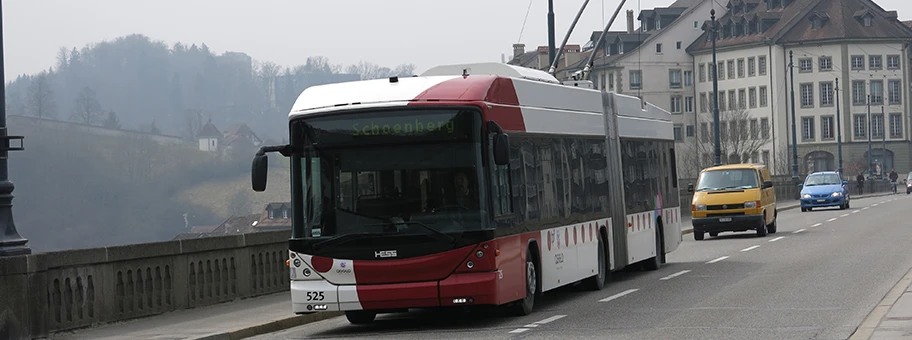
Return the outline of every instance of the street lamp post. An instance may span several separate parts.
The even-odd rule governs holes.
[[[549,53],[548,52],[549,59],[549,65],[553,65],[555,57],[555,19],[553,0],[548,0],[548,13],[547,17],[548,25],[548,31]]]
[[[791,113],[792,122],[791,120],[792,132],[792,179],[797,186],[798,176],[798,168],[797,145],[797,140],[795,106],[794,75],[793,51],[789,51],[789,65],[790,71],[791,93]]]
[[[9,151],[20,150],[24,149],[21,144],[17,147],[10,148],[10,140],[18,140],[22,143],[23,137],[19,136],[8,136],[6,120],[5,79],[3,54],[2,11],[2,4],[0,4],[0,78],[4,83],[0,88],[0,124],[0,256],[13,256],[30,254],[31,250],[27,244],[28,240],[20,236],[15,226],[12,213],[12,204],[14,185],[9,179],[8,170],[8,157]]]
[[[715,10],[711,9],[711,19],[712,23],[711,30],[712,52],[712,57],[713,63],[711,68],[713,79],[713,92],[712,96],[713,100],[713,115],[714,151],[714,166],[721,165],[720,117],[718,103],[719,103],[718,92],[718,68],[716,50],[716,31],[717,23],[715,17]]]
[[[873,174],[874,175],[873,171],[872,148],[872,137],[873,129],[871,116],[870,111],[871,96],[869,93],[867,96],[867,101],[866,106],[868,122],[868,164],[870,173],[873,178]]]
[[[834,89],[835,95],[836,117],[837,129],[837,139],[838,161],[838,171],[841,176],[844,176],[843,169],[842,145],[841,134],[841,121],[840,112],[839,89],[839,81],[838,76],[835,80],[835,85]]]

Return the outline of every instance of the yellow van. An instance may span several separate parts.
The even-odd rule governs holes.
[[[732,164],[706,168],[701,171],[695,187],[692,183],[688,185],[688,192],[693,192],[692,207],[692,220],[694,240],[704,240],[704,233],[708,232],[711,237],[715,237],[721,232],[737,232],[755,230],[758,236],[762,237],[776,232],[777,209],[775,192],[768,168],[760,164]]]

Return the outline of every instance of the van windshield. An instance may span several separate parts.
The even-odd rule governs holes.
[[[712,170],[701,173],[695,191],[709,191],[735,189],[744,189],[759,188],[759,181],[757,171],[752,169],[727,169],[725,170]]]

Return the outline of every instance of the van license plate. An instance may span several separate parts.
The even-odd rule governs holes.
[[[732,219],[729,217],[722,217],[724,218],[719,218],[719,221],[722,222],[731,222]]]

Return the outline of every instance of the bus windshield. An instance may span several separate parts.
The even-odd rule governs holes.
[[[306,141],[305,152],[299,159],[298,183],[302,186],[303,198],[295,207],[304,211],[304,221],[296,222],[293,238],[332,238],[352,234],[395,235],[422,233],[446,241],[453,241],[452,233],[484,228],[484,202],[479,182],[481,172],[476,165],[480,163],[480,115],[470,110],[419,109],[413,110],[358,113],[305,119],[301,129]]]
[[[709,191],[722,190],[759,188],[759,181],[757,171],[752,169],[732,169],[730,170],[714,170],[703,172],[700,176],[695,191]]]

